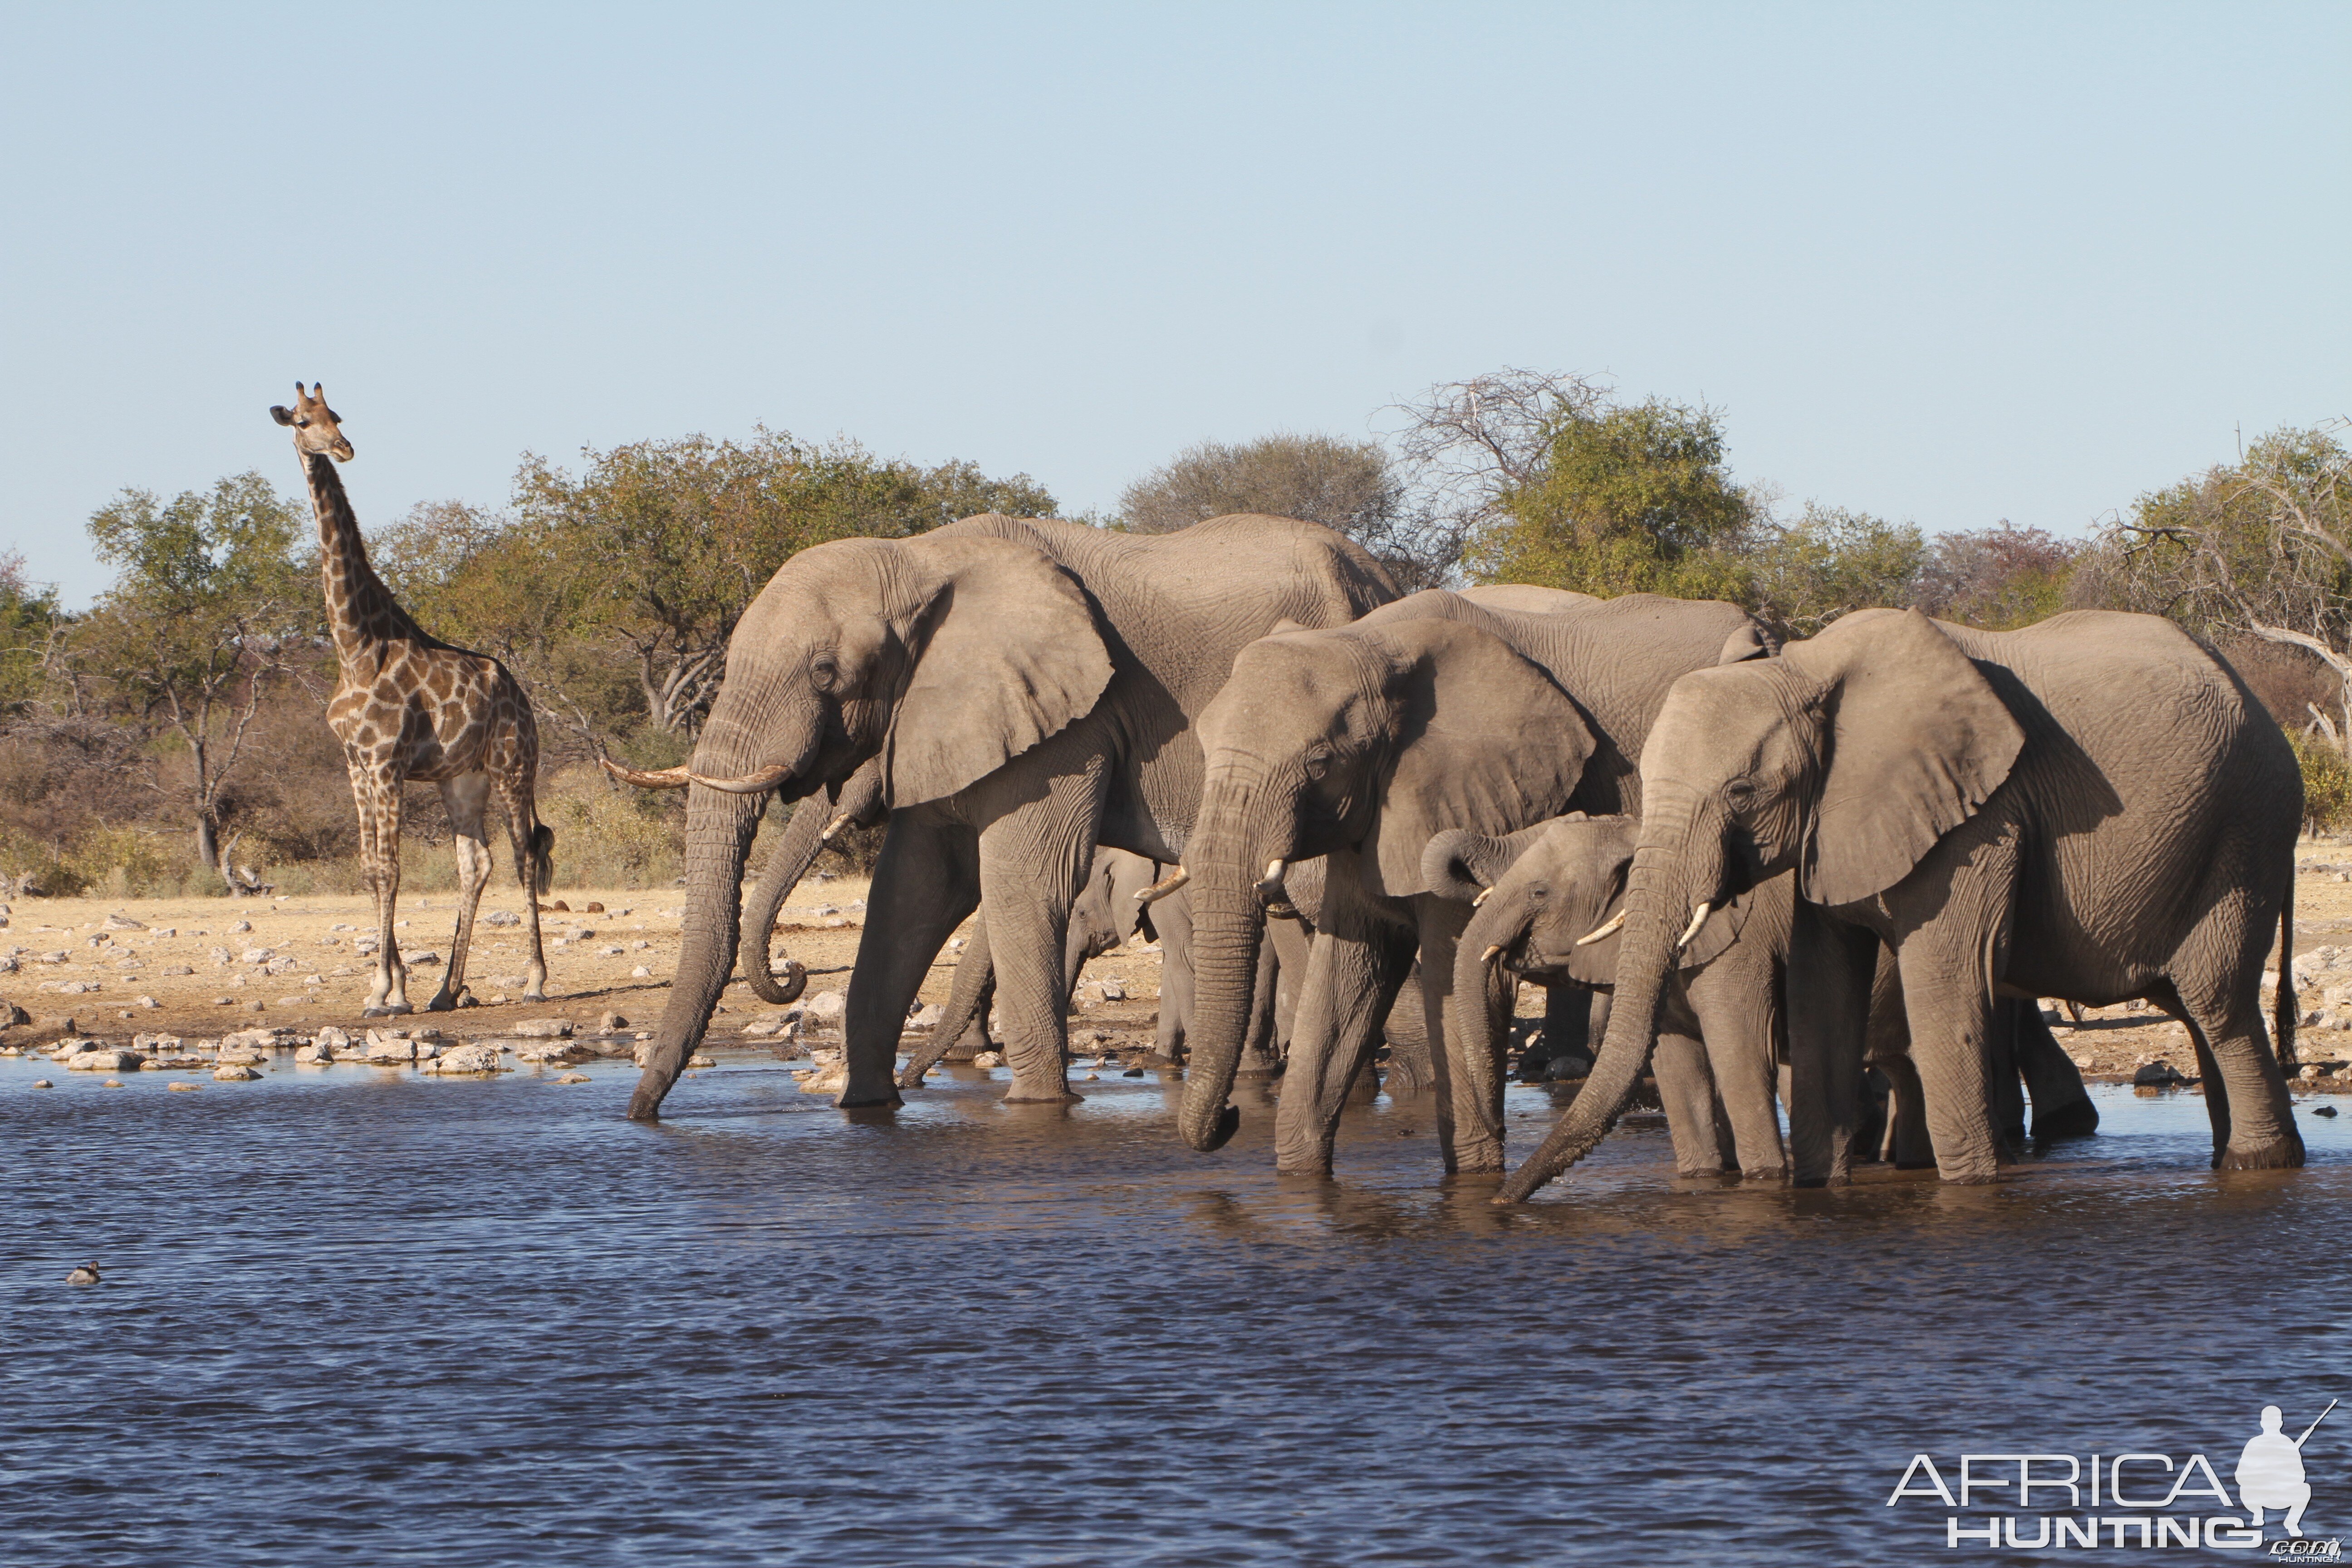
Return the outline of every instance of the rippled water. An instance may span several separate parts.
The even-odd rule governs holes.
[[[2314,1160],[2302,1173],[2212,1174],[2201,1100],[2101,1091],[2109,1131],[1990,1189],[1886,1179],[1829,1194],[1673,1182],[1663,1126],[1634,1126],[1538,1204],[1508,1212],[1439,1183],[1426,1107],[1382,1101],[1352,1114],[1335,1184],[1275,1178],[1261,1104],[1226,1152],[1194,1156],[1173,1138],[1174,1085],[1111,1078],[1081,1108],[1004,1107],[971,1071],[888,1119],[855,1121],[797,1091],[782,1063],[747,1056],[680,1084],[659,1129],[620,1120],[635,1070],[605,1066],[570,1088],[533,1076],[440,1082],[360,1068],[273,1070],[266,1081],[172,1094],[152,1072],[112,1090],[45,1063],[0,1062],[0,1560],[11,1563],[377,1563],[1280,1564],[2026,1561],[2032,1554],[1946,1552],[1942,1509],[1884,1506],[1913,1452],[2236,1452],[2265,1402],[2302,1415],[2352,1389],[2346,1351],[2352,1120],[2299,1115]],[[2352,1533],[2352,1419],[2311,1443],[2314,1533]],[[1551,1112],[1541,1088],[1512,1090],[1521,1147]],[[86,1256],[106,1269],[99,1289],[61,1283]]]

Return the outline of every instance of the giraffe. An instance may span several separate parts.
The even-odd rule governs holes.
[[[538,743],[533,711],[519,683],[498,660],[443,643],[419,629],[373,571],[335,465],[355,455],[317,383],[306,394],[298,380],[296,406],[270,408],[276,422],[292,427],[319,528],[324,595],[341,672],[326,717],[345,751],[359,817],[363,869],[376,899],[379,952],[366,1017],[407,1014],[406,975],[394,931],[404,783],[411,779],[437,784],[455,834],[460,885],[456,931],[443,984],[427,1010],[442,1012],[469,1002],[464,978],[476,912],[492,865],[483,818],[493,792],[503,806],[529,922],[530,953],[525,1000],[543,1000],[546,973],[537,901],[551,881],[553,833],[536,818],[534,796]]]

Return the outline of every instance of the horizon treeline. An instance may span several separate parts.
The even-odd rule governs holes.
[[[1301,517],[1339,529],[1381,560],[1402,590],[1516,580],[1610,595],[1640,591],[1736,601],[1796,637],[1861,607],[1904,606],[1985,629],[2014,629],[2070,608],[2126,608],[2167,616],[2216,643],[2298,741],[2316,825],[2352,816],[2352,697],[2343,679],[2352,634],[2352,524],[2344,421],[2277,430],[2221,464],[2129,500],[2079,539],[1993,522],[1942,534],[1814,499],[1790,508],[1769,487],[1734,477],[1723,411],[1660,398],[1628,400],[1587,377],[1507,370],[1440,387],[1387,411],[1377,439],[1278,432],[1251,442],[1195,444],[1127,487],[1116,514],[1072,521],[1152,534],[1238,510]],[[249,471],[169,498],[126,489],[87,520],[93,552],[117,574],[110,588],[80,615],[26,579],[21,557],[0,560],[0,870],[20,892],[150,894],[359,889],[349,777],[323,712],[335,680],[309,508]],[[798,551],[833,539],[907,537],[977,512],[1056,516],[1054,495],[1026,474],[993,478],[971,462],[884,459],[846,438],[819,445],[761,427],[740,442],[697,435],[584,450],[571,468],[526,452],[502,504],[455,500],[419,504],[369,533],[376,571],[432,636],[499,658],[530,691],[542,735],[541,816],[554,826],[562,884],[657,886],[677,875],[682,814],[676,796],[614,789],[593,764],[599,753],[656,767],[683,760],[715,693],[734,624],[775,570]],[[454,864],[436,789],[415,785],[403,885],[430,890],[453,886]],[[842,847],[853,861],[872,855],[869,834]]]

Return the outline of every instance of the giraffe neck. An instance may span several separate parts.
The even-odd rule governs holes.
[[[306,477],[320,533],[322,580],[331,631],[341,660],[347,665],[391,638],[417,636],[415,627],[371,566],[357,521],[332,459],[323,453],[304,454]]]

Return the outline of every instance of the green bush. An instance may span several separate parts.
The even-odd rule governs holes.
[[[2352,761],[2341,747],[2323,737],[2289,733],[2298,757],[2304,784],[2305,826],[2312,831],[2339,832],[2352,827]]]

